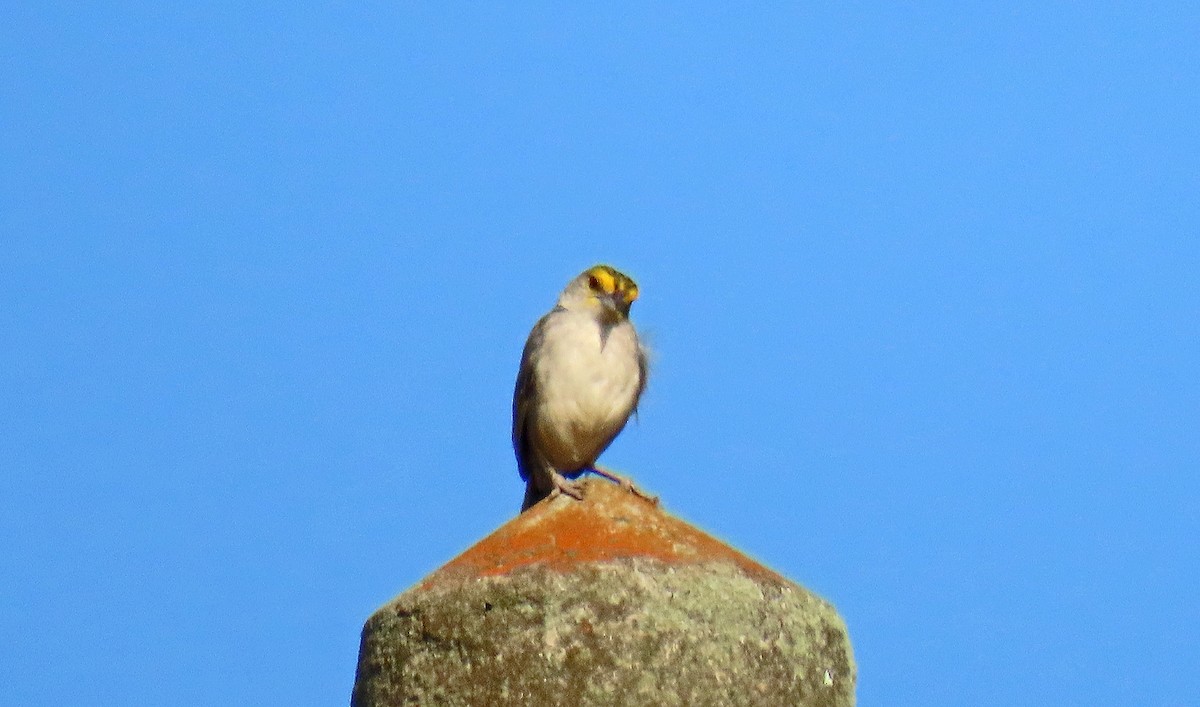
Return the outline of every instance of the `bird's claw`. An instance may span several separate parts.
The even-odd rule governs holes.
[[[623,476],[597,465],[592,467],[591,471],[618,484],[623,489],[630,493],[643,499],[654,505],[658,505],[659,501],[658,497],[647,493],[643,491],[638,487],[627,477]]]
[[[579,483],[569,480],[555,471],[552,476],[552,480],[553,488],[548,496],[549,499],[553,499],[562,494],[566,495],[577,500],[583,501],[583,492],[582,487]]]

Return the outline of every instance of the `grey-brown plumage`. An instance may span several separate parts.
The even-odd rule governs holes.
[[[591,469],[641,494],[629,481],[595,466],[596,460],[623,428],[636,407],[647,380],[647,355],[627,314],[639,292],[633,280],[609,266],[598,265],[578,275],[562,292],[554,309],[540,319],[531,332],[525,346],[515,387],[513,406],[513,444],[521,477],[527,482],[522,511],[551,495],[562,493],[582,499],[581,487],[569,478]]]

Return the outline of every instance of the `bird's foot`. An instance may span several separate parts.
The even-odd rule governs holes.
[[[598,465],[593,465],[590,470],[595,473],[616,483],[625,490],[649,502],[654,505],[658,505],[659,501],[658,497],[645,492],[638,487],[628,478]]]
[[[583,501],[583,493],[582,486],[579,482],[570,480],[565,477],[556,471],[552,471],[551,479],[553,487],[548,496],[549,499],[553,499],[562,494],[569,496],[577,500]]]

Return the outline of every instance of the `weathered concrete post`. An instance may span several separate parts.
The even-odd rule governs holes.
[[[352,707],[389,707],[405,705],[812,705],[835,707],[854,705],[856,671],[845,625],[830,604],[704,533],[606,481],[590,481],[583,502],[562,498],[543,503],[509,522],[376,612],[363,629]]]

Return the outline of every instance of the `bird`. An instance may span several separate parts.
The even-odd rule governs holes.
[[[648,379],[648,355],[628,314],[640,291],[634,280],[609,265],[599,264],[585,270],[570,281],[560,295],[554,308],[535,323],[524,346],[514,391],[512,441],[520,475],[526,484],[522,513],[545,498],[562,494],[582,501],[583,491],[577,476],[592,471],[653,502],[658,500],[642,492],[629,480],[595,464],[598,457],[618,435],[635,412]]]

